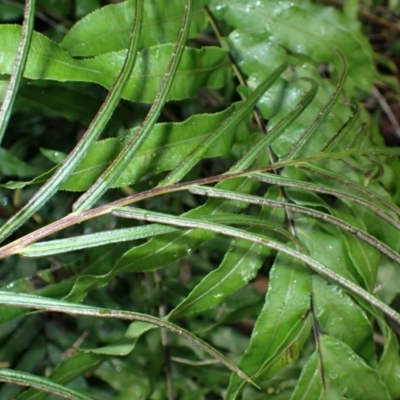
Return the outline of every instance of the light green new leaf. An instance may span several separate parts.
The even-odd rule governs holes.
[[[129,0],[116,4],[112,4],[96,10],[79,21],[70,29],[60,44],[74,57],[88,57],[126,49],[128,45],[131,27],[133,22],[135,0]],[[144,3],[143,18],[143,30],[140,42],[140,50],[157,44],[166,43],[175,41],[179,31],[183,14],[184,2],[180,0],[169,0],[167,4],[148,0]],[[206,16],[202,8],[208,0],[196,0],[193,5],[191,24],[189,37],[195,37],[204,30],[207,24]]]
[[[305,321],[305,317],[310,309],[310,278],[309,274],[298,261],[283,254],[279,253],[270,273],[269,287],[264,306],[255,324],[249,346],[239,364],[248,374],[254,378],[264,370],[280,355],[284,352],[291,339],[300,332]],[[243,387],[242,382],[232,376],[225,399],[236,399]]]
[[[104,54],[92,59],[74,59],[62,48],[40,33],[34,32],[26,66],[23,76],[29,79],[43,79],[61,81],[92,82],[109,89],[115,81],[126,55],[126,50]],[[225,85],[230,76],[229,65],[225,50],[215,47],[207,47],[202,49],[186,48],[183,55],[175,80],[168,97],[169,100],[177,100],[195,96],[201,87],[219,88]],[[122,93],[122,97],[128,100],[149,103],[153,101],[157,92],[173,50],[174,44],[160,44],[144,50],[137,55],[137,61],[130,77]],[[13,56],[16,52],[21,34],[21,27],[17,25],[0,25],[0,37],[7,38],[0,49],[0,74],[11,74]]]
[[[117,341],[106,346],[98,348],[92,349],[82,349],[81,351],[85,353],[101,354],[105,355],[120,356],[125,356],[132,352],[135,346],[137,340],[140,336],[154,327],[153,325],[139,321],[137,321],[130,324],[123,337]]]

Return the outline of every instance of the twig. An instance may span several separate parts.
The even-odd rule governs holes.
[[[386,115],[392,125],[394,132],[395,136],[399,139],[400,139],[400,126],[396,118],[386,100],[379,91],[375,85],[372,90],[373,95],[377,100],[380,106]]]

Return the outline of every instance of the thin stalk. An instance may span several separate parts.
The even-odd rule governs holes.
[[[336,52],[340,58],[343,66],[343,70],[340,76],[337,84],[332,95],[329,100],[319,112],[311,124],[305,131],[296,143],[292,147],[289,151],[285,156],[281,158],[281,161],[292,159],[296,159],[300,154],[302,150],[309,141],[317,131],[333,107],[336,103],[338,99],[346,79],[347,71],[347,64],[345,58],[342,53],[338,49],[334,52]]]
[[[400,314],[390,307],[362,288],[334,272],[312,258],[278,242],[271,240],[263,235],[250,233],[250,232],[209,222],[205,222],[189,218],[173,216],[148,211],[130,207],[120,207],[113,210],[113,214],[119,217],[135,219],[181,227],[188,229],[202,229],[211,231],[231,237],[242,239],[265,246],[284,253],[307,264],[314,271],[346,288],[352,293],[360,297],[380,310],[395,321],[400,324]]]
[[[188,331],[164,319],[157,318],[150,315],[127,311],[115,310],[101,308],[89,306],[83,304],[51,299],[45,297],[26,294],[0,291],[0,304],[8,306],[39,310],[49,312],[56,312],[67,313],[71,315],[81,315],[105,318],[112,318],[133,321],[142,321],[168,330],[184,338],[217,359],[230,370],[247,382],[257,387],[248,376],[225,357],[215,349]]]
[[[36,193],[23,208],[5,223],[0,229],[0,241],[3,240],[12,233],[32,216],[56,193],[60,185],[73,171],[102,132],[118,104],[123,89],[130,75],[135,63],[140,36],[142,21],[143,0],[136,0],[134,23],[128,50],[124,63],[118,76],[99,111],[80,141],[64,161],[60,167],[54,174]]]
[[[28,56],[31,41],[33,33],[34,18],[35,12],[35,0],[25,0],[24,19],[22,27],[22,33],[10,79],[2,105],[0,109],[0,143],[2,142],[12,111],[19,86],[22,79]]]
[[[191,0],[186,0],[185,10],[179,35],[162,82],[155,99],[146,117],[136,133],[114,161],[107,169],[85,193],[73,204],[73,211],[82,211],[91,207],[101,196],[115,181],[126,168],[147,138],[158,118],[167,99],[168,94],[172,85],[181,59],[184,51],[186,41],[189,33],[191,10]]]
[[[342,199],[347,199],[359,204],[373,212],[387,222],[400,231],[400,222],[392,217],[380,208],[365,200],[342,191],[325,187],[324,186],[302,181],[297,181],[284,178],[277,179],[273,174],[261,173],[254,173],[249,175],[250,178],[253,177],[259,181],[279,186],[297,188],[314,192],[327,194]]]
[[[241,170],[238,172],[230,172],[222,174],[187,182],[179,183],[168,186],[157,187],[138,193],[134,194],[99,207],[79,213],[72,213],[52,223],[22,237],[0,248],[0,259],[19,253],[24,247],[68,227],[112,212],[115,207],[124,206],[164,194],[176,192],[189,189],[193,186],[205,185],[226,180],[238,178],[247,178],[251,173],[270,171],[277,168],[281,168],[289,166],[300,166],[304,165],[309,166],[310,162],[328,158],[332,159],[354,154],[373,154],[400,155],[399,149],[391,148],[368,148],[364,149],[350,149],[341,151],[337,153],[325,154],[279,163],[272,166],[265,166],[247,170]]]
[[[288,203],[276,201],[250,195],[244,195],[219,189],[204,187],[191,187],[189,190],[192,194],[205,195],[209,197],[222,198],[227,199],[265,206],[274,207],[284,209],[288,209],[292,211],[310,216],[327,222],[353,234],[358,238],[370,245],[400,265],[400,255],[385,244],[381,242],[371,235],[346,223],[340,219],[325,213],[320,212],[309,208]]]

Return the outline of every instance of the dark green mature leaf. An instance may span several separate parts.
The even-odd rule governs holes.
[[[35,103],[41,107],[45,107],[59,113],[65,118],[71,121],[79,121],[88,126],[101,105],[101,100],[92,95],[70,88],[57,86],[53,83],[41,87],[31,84],[22,86],[20,92],[21,96]],[[122,110],[117,109],[115,114],[120,115],[122,114]]]
[[[170,318],[176,318],[181,316],[213,307],[219,303],[226,297],[242,287],[255,277],[266,256],[271,253],[270,249],[255,243],[250,244],[243,240],[233,240],[229,249],[219,267],[207,275],[193,290],[170,314]],[[266,208],[259,215],[259,220],[274,221],[274,224],[280,225],[283,221],[283,214],[282,210],[273,210]],[[265,228],[263,229],[258,228],[252,232],[264,234],[267,233]],[[276,193],[274,190],[268,197],[276,197]]]
[[[371,324],[362,310],[341,288],[333,285],[328,285],[326,281],[317,276],[312,276],[312,285],[313,309],[318,322],[323,331],[337,338],[345,343],[358,353],[363,355],[367,362],[375,362],[374,347],[372,336],[373,333]]]
[[[300,332],[305,322],[305,318],[310,308],[310,278],[309,274],[298,261],[294,260],[283,254],[279,254],[270,273],[269,287],[263,309],[259,315],[252,333],[250,344],[239,364],[248,374],[254,378],[270,366],[280,355],[284,353],[290,343]],[[230,383],[225,399],[236,399],[243,387],[242,383],[232,375]]]
[[[126,50],[104,54],[92,59],[77,60],[73,58],[63,49],[46,37],[38,33],[34,32],[24,76],[29,79],[43,79],[63,81],[93,82],[109,89],[115,80],[123,63],[126,54]],[[227,52],[220,48],[209,47],[201,49],[186,48],[183,55],[174,83],[168,97],[169,100],[178,100],[196,96],[200,87],[218,88],[225,85],[230,75],[229,64],[226,56]],[[150,103],[154,99],[173,50],[173,44],[162,44],[143,50],[139,55],[133,71],[123,92],[122,97],[129,100]],[[8,38],[0,49],[0,74],[11,74],[13,56],[16,52],[21,32],[20,26],[14,25],[0,25],[0,36]]]
[[[68,32],[62,41],[61,46],[67,50],[73,57],[82,57],[95,56],[127,48],[134,14],[134,0],[129,0],[116,4],[112,4],[99,9],[77,22]],[[157,44],[175,41],[179,31],[184,10],[184,2],[177,0],[171,0],[165,4],[154,1],[144,1],[143,30],[140,42],[140,50]],[[195,37],[207,26],[206,16],[202,8],[208,0],[196,0],[193,6],[189,37]]]
[[[341,231],[335,227],[330,227],[328,232],[323,228],[327,225],[320,221],[316,222],[309,218],[296,218],[296,226],[299,238],[306,247],[310,255],[313,259],[317,260],[340,275],[353,282],[357,282],[357,274],[354,267],[348,259],[347,252]]]
[[[339,340],[332,336],[320,335],[321,347],[321,354],[323,366],[323,371],[319,365],[316,352],[308,360],[303,370],[291,400],[322,399],[339,399],[348,398],[356,400],[360,400],[391,399],[387,388],[383,382],[381,377],[377,371],[370,367],[349,347]],[[322,374],[324,374],[326,386],[326,393],[322,385]]]
[[[377,371],[370,367],[348,346],[334,337],[326,335],[320,336],[322,358],[327,379],[333,382],[343,395],[355,400],[368,400],[385,399],[389,400],[391,397],[386,386],[383,382],[381,377]]]
[[[308,359],[302,370],[301,374],[298,380],[294,391],[289,400],[301,400],[314,399],[318,400],[322,399],[321,392],[322,387],[321,382],[321,377],[320,372],[318,369],[318,361],[317,354],[315,351]],[[336,400],[334,397],[332,400]],[[337,398],[338,400],[341,398]]]
[[[26,178],[33,177],[39,174],[43,173],[43,169],[36,167],[30,165],[19,159],[12,154],[8,151],[0,147],[0,175],[9,177],[11,176],[15,177]]]
[[[44,336],[38,335],[37,337],[23,353],[22,357],[18,361],[13,367],[16,370],[28,372],[32,373],[32,372],[36,371],[47,354],[46,341]],[[21,392],[25,390],[24,386],[19,386],[10,384],[6,384],[1,386],[0,391],[0,398],[5,399],[15,399]],[[13,344],[16,345],[16,342]]]
[[[177,165],[210,134],[230,115],[240,106],[242,102],[238,102],[220,113],[195,115],[180,123],[168,123],[156,124],[149,136],[125,170],[112,187],[118,187],[135,183],[146,173],[156,173],[172,169]],[[62,189],[80,191],[87,189],[106,168],[119,152],[123,145],[119,139],[107,139],[107,140],[96,143],[69,178],[62,185]],[[209,150],[205,157],[214,157],[227,154],[230,150],[235,137],[242,137],[248,135],[248,129],[245,123],[239,123]],[[136,132],[137,128],[130,130],[126,142]]]
[[[83,315],[97,317],[137,321],[143,322],[164,328],[169,330],[188,340],[223,363],[227,368],[236,373],[243,379],[252,384],[251,379],[219,352],[214,348],[203,341],[190,332],[163,319],[140,313],[128,311],[112,310],[59,300],[50,299],[45,297],[26,294],[18,294],[2,291],[0,294],[0,303],[4,305],[8,305],[12,307],[20,307],[45,311],[63,312],[74,315]]]
[[[267,0],[213,0],[211,3],[216,13],[217,17],[222,18],[233,27],[242,29],[257,35],[262,35],[266,41],[279,44],[300,57],[304,56],[313,60],[318,63],[329,61],[338,66],[337,60],[332,48],[338,48],[345,56],[349,64],[349,77],[362,89],[369,91],[376,73],[372,61],[372,51],[367,41],[361,33],[359,26],[342,16],[337,10],[306,1],[295,3],[289,1]]]
[[[384,335],[384,350],[378,365],[377,369],[386,385],[393,399],[397,399],[400,395],[400,361],[398,356],[399,352],[399,345],[398,340],[394,333],[383,320],[380,325]]]

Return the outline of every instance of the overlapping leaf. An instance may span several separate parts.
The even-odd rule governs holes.
[[[75,59],[59,46],[41,34],[34,32],[32,43],[29,53],[24,75],[27,79],[44,79],[62,81],[93,82],[109,89],[115,80],[124,60],[126,54],[126,50],[104,54],[92,59]],[[184,53],[173,85],[168,97],[169,100],[178,100],[196,96],[200,87],[218,88],[225,85],[230,75],[229,66],[225,50],[215,47],[208,47],[200,49],[187,48]],[[141,52],[131,76],[123,92],[122,97],[129,100],[149,103],[153,101],[172,53],[173,44],[159,44],[146,49]],[[12,69],[12,62],[17,50],[18,43],[21,33],[21,28],[16,25],[0,25],[0,35],[8,38],[0,50],[0,74],[10,74]]]
[[[257,35],[263,35],[264,39],[281,45],[297,55],[304,55],[318,63],[330,61],[337,66],[337,60],[332,48],[339,48],[344,54],[350,65],[349,70],[349,76],[360,87],[368,91],[375,76],[375,72],[372,61],[372,51],[364,36],[360,32],[359,26],[347,20],[337,11],[333,9],[314,4],[310,1],[305,1],[298,3],[287,1],[251,0],[214,0],[210,2],[216,11],[216,15],[223,19],[236,28],[240,28]]]
[[[68,32],[62,41],[61,46],[67,50],[73,57],[88,57],[125,49],[128,45],[130,32],[133,21],[135,0],[130,0],[116,4],[112,4],[98,9],[76,23]],[[141,36],[140,49],[142,49],[162,43],[175,42],[180,27],[184,9],[184,2],[177,0],[172,0],[164,4],[153,1],[145,1],[144,6],[144,14],[143,27],[144,31]],[[204,30],[207,24],[206,16],[203,10],[206,0],[196,0],[193,6],[189,37],[194,37]]]

